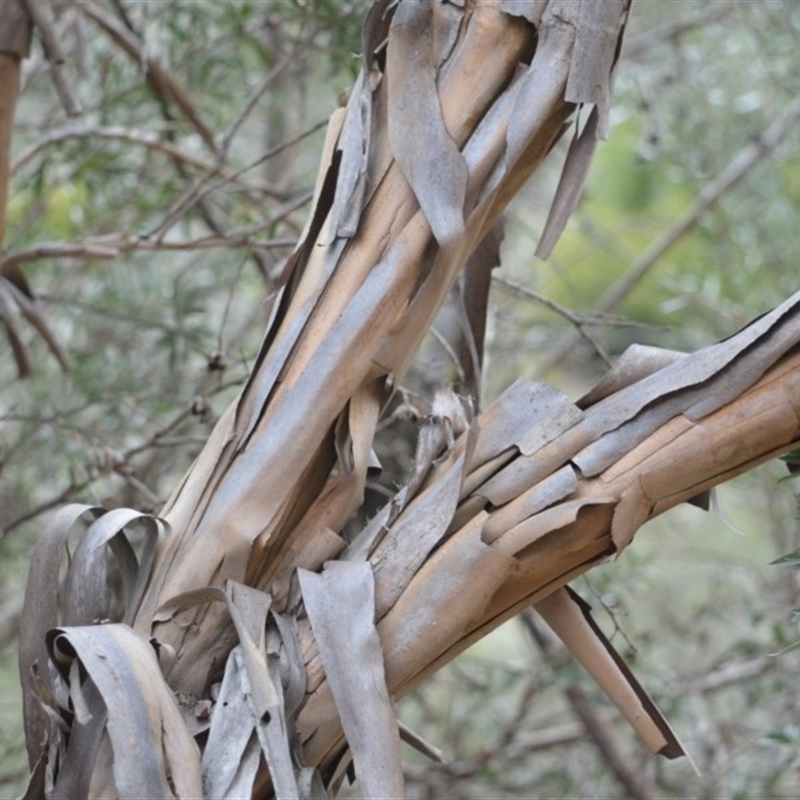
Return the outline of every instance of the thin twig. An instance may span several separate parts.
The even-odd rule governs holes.
[[[160,241],[168,232],[184,215],[191,207],[199,203],[209,192],[201,194],[201,188],[216,175],[221,171],[222,163],[218,162],[211,165],[200,175],[193,180],[191,186],[173,203],[160,223],[145,234],[145,238]]]
[[[614,314],[604,313],[594,310],[583,312],[576,312],[511,279],[500,276],[492,276],[493,284],[508,291],[518,297],[538,304],[561,316],[573,324],[588,327],[600,327],[632,328],[639,330],[664,333],[665,327]]]
[[[70,258],[84,260],[108,260],[118,257],[122,252],[155,251],[186,251],[221,248],[281,249],[296,246],[296,239],[286,238],[254,241],[233,234],[229,236],[208,236],[195,239],[170,242],[158,242],[131,239],[118,241],[115,246],[102,246],[92,243],[79,244],[61,243],[43,243],[31,248],[13,253],[5,260],[5,264],[18,266],[23,264],[45,259]],[[259,227],[268,227],[263,223],[259,223]]]
[[[643,279],[663,255],[695,227],[706,212],[719,201],[721,197],[776,148],[800,118],[800,95],[797,95],[782,115],[771,124],[759,137],[742,148],[723,171],[702,190],[694,204],[677,222],[655,239],[645,252],[641,254],[626,275],[602,294],[595,307],[599,312],[610,312],[617,308],[634,287]],[[579,339],[577,332],[571,332],[551,349],[548,357],[538,370],[543,374],[561,362],[575,346]]]
[[[259,100],[275,81],[295,59],[294,52],[281,60],[265,77],[230,124],[227,130],[220,138],[219,149],[222,154],[227,154],[232,140]]]
[[[27,510],[10,522],[0,527],[0,541],[22,525],[82,494],[94,483],[107,474],[99,471],[79,481],[72,480],[69,485],[52,497]],[[120,469],[135,457],[149,450],[163,446],[168,436],[182,423],[195,414],[194,402],[180,410],[175,416],[138,444],[132,445],[119,456],[118,463]],[[214,395],[236,386],[241,385],[245,378],[227,381],[213,388],[208,395]],[[115,469],[122,479],[131,483],[131,477],[136,478],[131,472],[125,473]],[[149,499],[150,490],[146,490],[145,494]],[[169,439],[171,445],[176,440]],[[181,439],[181,444],[186,443]]]
[[[192,98],[183,86],[165,69],[153,59],[147,56],[141,35],[122,25],[95,2],[84,0],[80,7],[84,14],[99,26],[130,57],[139,64],[144,65],[147,79],[153,89],[165,102],[170,102],[180,109],[183,115],[192,125],[211,151],[216,155],[218,151],[213,132],[202,119]]]
[[[444,334],[438,330],[437,326],[432,326],[430,331],[433,337],[442,348],[455,370],[456,374],[456,378],[458,382],[464,382],[464,371],[457,354],[446,338]]]
[[[577,332],[592,348],[595,352],[607,365],[611,366],[611,361],[608,355],[599,343],[585,330],[585,326],[589,324],[583,316],[576,314],[568,309],[536,292],[525,287],[509,279],[493,276],[493,282],[509,291],[517,297],[534,302],[561,316],[574,325]]]
[[[34,247],[9,254],[4,261],[7,269],[27,263],[48,258],[76,258],[84,260],[104,260],[116,258],[122,253],[145,251],[187,251],[218,248],[280,249],[296,246],[296,239],[282,238],[254,241],[250,237],[281,222],[289,215],[310,201],[312,193],[306,193],[286,205],[269,218],[221,235],[204,236],[189,240],[167,241],[156,241],[138,237],[116,238],[110,237],[78,243],[55,242],[49,243],[40,243]]]
[[[90,477],[78,482],[73,481],[65,488],[56,495],[29,509],[9,523],[0,528],[0,540],[4,539],[11,532],[25,523],[59,506],[84,491],[101,476]]]
[[[177,158],[192,166],[205,169],[209,167],[209,162],[185,151],[168,141],[155,134],[142,132],[121,126],[78,126],[71,124],[47,132],[41,139],[23,150],[11,164],[11,175],[15,174],[29,163],[40,153],[47,148],[70,139],[92,138],[135,144],[160,151]]]
[[[193,167],[206,170],[213,166],[210,162],[184,150],[158,134],[140,131],[120,126],[83,126],[67,125],[48,132],[41,140],[23,150],[11,164],[11,175],[15,174],[46,148],[69,139],[78,138],[86,138],[125,142],[162,152]],[[242,183],[241,188],[249,195],[264,195],[280,200],[286,200],[285,193],[268,184],[262,183]],[[221,172],[227,177],[233,171],[227,165]],[[254,199],[260,201],[260,196]]]
[[[168,212],[164,220],[146,234],[146,238],[155,239],[162,239],[171,227],[180,219],[187,209],[200,202],[213,192],[236,180],[242,175],[311,135],[326,125],[328,121],[321,121],[308,129],[274,147],[246,166],[210,186],[200,190],[203,185],[220,172],[221,167],[213,166],[195,180],[192,185],[176,202]]]
[[[66,60],[60,45],[58,35],[54,29],[51,4],[39,2],[35,0],[23,0],[28,11],[41,37],[50,67],[51,77],[57,93],[67,115],[71,117],[79,116],[82,112],[81,105],[72,92],[63,70],[63,66]]]
[[[661,25],[655,27],[629,39],[624,40],[622,54],[623,60],[633,60],[640,56],[649,54],[653,47],[674,39],[705,25],[718,22],[738,6],[735,0],[724,2],[718,2],[709,3],[694,14],[681,15]]]
[[[609,723],[600,716],[586,697],[584,692],[578,684],[564,687],[563,692],[573,712],[581,722],[589,739],[598,750],[616,778],[627,791],[628,796],[641,800],[657,800],[659,795],[654,785],[644,777],[640,769],[636,769],[618,747]],[[548,663],[552,665],[556,656],[553,640],[542,632],[539,627],[541,623],[532,609],[528,609],[520,615],[523,626],[539,649]]]

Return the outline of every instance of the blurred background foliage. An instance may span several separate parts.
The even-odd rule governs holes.
[[[242,383],[255,355],[284,261],[304,224],[327,119],[359,67],[363,0],[145,0],[107,0],[92,19],[69,1],[54,5],[55,26],[68,57],[63,69],[84,113],[70,120],[58,101],[39,42],[25,65],[12,156],[15,162],[4,253],[22,269],[72,367],[63,372],[35,328],[18,323],[34,372],[21,381],[8,348],[0,362],[0,739],[0,797],[19,792],[25,773],[16,671],[15,632],[28,553],[51,508],[71,499],[157,511]],[[531,620],[509,622],[400,704],[400,717],[442,750],[447,764],[433,765],[408,751],[408,796],[421,798],[544,797],[797,797],[800,793],[800,701],[798,695],[798,572],[769,562],[798,546],[796,488],[777,462],[721,488],[712,514],[682,507],[649,525],[619,561],[596,569],[576,586],[676,728],[699,767],[649,757],[595,688]],[[582,203],[550,260],[534,260],[533,251],[558,174],[559,158],[519,195],[507,217],[503,266],[495,273],[485,381],[486,402],[519,376],[543,378],[577,398],[632,341],[690,350],[724,337],[797,290],[795,258],[800,202],[800,128],[794,127],[668,249],[608,314],[596,312],[603,293],[691,208],[700,193],[773,123],[800,92],[800,5],[794,1],[635,0],[619,69],[610,140],[600,147]],[[390,486],[409,464],[413,428],[398,409],[381,440]],[[423,349],[409,387],[434,382],[451,369],[434,347]],[[182,86],[195,118],[146,77],[151,58]],[[140,48],[132,57],[108,35],[103,18],[122,24]],[[401,399],[424,410],[426,398],[409,393]],[[585,336],[569,339],[577,321]],[[97,246],[117,249],[98,258]]]

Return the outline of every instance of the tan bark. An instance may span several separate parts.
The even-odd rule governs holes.
[[[30,761],[38,767],[29,797],[51,777],[60,792],[115,784],[122,797],[130,793],[133,758],[120,747],[125,736],[139,743],[148,786],[185,796],[201,785],[219,792],[309,796],[321,777],[331,786],[341,777],[344,730],[365,786],[395,792],[402,782],[392,702],[510,616],[536,603],[655,750],[674,757],[683,751],[655,707],[558,590],[600,561],[623,551],[644,521],[793,446],[799,435],[800,325],[797,296],[722,343],[686,356],[637,351],[594,393],[575,405],[551,388],[519,381],[473,421],[466,421],[456,399],[432,415],[428,451],[420,446],[411,483],[349,542],[342,530],[362,504],[374,433],[381,414],[466,261],[493,227],[509,200],[552,150],[579,106],[594,106],[569,155],[546,229],[548,249],[577,201],[597,134],[606,129],[612,74],[627,12],[624,0],[468,0],[462,4],[377,1],[365,25],[364,67],[346,105],[331,117],[310,220],[287,269],[287,281],[247,385],[225,414],[157,519],[131,511],[71,507],[61,512],[33,556],[20,647]],[[107,548],[122,574],[125,612],[107,631],[94,623],[109,616]],[[72,555],[62,602],[56,579],[72,525],[90,513],[95,518]],[[41,704],[58,714],[66,695],[75,711],[70,743]],[[146,529],[137,557],[125,528],[134,521]],[[195,747],[191,735],[208,731],[206,750]],[[98,764],[92,777],[79,765]]]

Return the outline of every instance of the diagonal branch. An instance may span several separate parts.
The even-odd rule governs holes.
[[[771,154],[800,119],[800,95],[798,95],[778,118],[755,140],[745,145],[722,172],[702,189],[694,204],[672,225],[652,242],[650,246],[639,256],[625,275],[615,284],[606,289],[595,305],[595,310],[600,313],[607,313],[615,310],[630,292],[668,251],[699,223],[706,211],[715,205],[723,195],[748,174],[750,170]],[[539,369],[540,374],[544,374],[564,359],[579,341],[579,335],[572,331],[554,346]]]
[[[154,59],[148,55],[138,34],[120,23],[93,0],[87,0],[80,5],[80,10],[110,37],[128,56],[144,66],[147,79],[154,91],[167,102],[177,107],[185,118],[189,121],[212,153],[218,153],[214,133],[202,118],[192,97],[174,76]]]

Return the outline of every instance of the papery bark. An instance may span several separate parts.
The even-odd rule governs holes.
[[[795,445],[800,435],[800,295],[723,342],[690,355],[642,351],[577,404],[551,388],[519,381],[468,425],[454,406],[438,415],[430,452],[420,447],[409,485],[349,541],[342,531],[362,504],[376,426],[421,342],[468,260],[493,228],[506,205],[568,130],[579,106],[593,107],[569,154],[542,246],[549,250],[579,196],[597,135],[605,132],[612,79],[629,4],[623,0],[466,0],[462,4],[377,1],[365,24],[363,69],[350,97],[331,117],[309,222],[286,269],[286,282],[249,380],[162,511],[163,521],[150,518],[139,562],[124,528],[137,514],[87,509],[99,516],[74,551],[59,620],[57,575],[71,525],[86,508],[70,509],[34,559],[21,650],[31,764],[46,764],[50,745],[64,758],[67,739],[43,708],[69,716],[50,690],[69,686],[78,726],[97,755],[96,787],[114,784],[105,738],[87,733],[98,690],[107,699],[124,702],[92,647],[113,640],[121,652],[148,653],[136,687],[181,734],[148,756],[153,763],[191,750],[194,769],[180,791],[194,791],[200,773],[212,786],[251,786],[258,770],[259,746],[271,764],[272,782],[297,795],[320,781],[298,765],[301,757],[335,783],[344,732],[368,724],[365,709],[336,710],[360,691],[380,705],[386,738],[362,736],[355,760],[363,764],[379,740],[395,755],[370,776],[370,787],[400,789],[396,729],[387,730],[392,703],[507,618],[559,591],[568,581],[628,546],[639,527],[650,518]],[[246,694],[247,730],[235,740],[242,767],[213,781],[216,761],[187,747],[183,726],[221,742],[233,724],[221,714],[214,728],[212,685],[224,678],[225,699]],[[127,581],[125,617],[110,632],[91,633],[110,610],[105,595],[107,545]],[[602,657],[593,660],[600,680],[638,722],[639,709]],[[369,693],[352,671],[347,618],[369,663]],[[650,747],[673,756],[681,752],[662,726],[644,724]],[[562,594],[542,608],[556,627],[571,615],[552,612]],[[580,635],[570,641],[587,661],[595,657]],[[325,597],[338,597],[347,610],[340,621]],[[47,672],[47,658],[62,658],[60,673]],[[154,766],[151,786],[169,785]],[[474,379],[481,350],[473,341]],[[254,792],[269,795],[269,777]]]
[[[207,690],[210,662],[225,660],[231,642],[217,633],[228,624],[221,609],[202,610],[191,627],[157,617],[157,606],[182,591],[231,578],[266,588],[295,541],[312,539],[323,528],[336,530],[355,512],[361,501],[371,439],[380,411],[404,375],[413,354],[459,274],[462,264],[486,235],[513,194],[553,147],[581,97],[564,97],[574,67],[576,32],[592,12],[572,3],[553,2],[544,7],[535,26],[494,2],[470,3],[458,10],[405,2],[384,12],[383,31],[388,37],[384,73],[377,71],[371,52],[364,57],[373,67],[362,75],[349,105],[333,116],[310,225],[291,262],[291,274],[244,392],[221,420],[210,441],[162,513],[174,532],[156,567],[150,589],[135,622],[175,648],[178,656],[169,678],[175,688],[198,695]],[[352,195],[353,175],[364,173],[367,189],[355,235],[332,214],[340,190]],[[409,92],[420,82],[428,98],[409,119]],[[602,12],[616,14],[619,37],[625,19],[626,3],[608,0]],[[326,498],[337,497],[336,513],[323,520],[316,500],[324,490]],[[353,160],[352,148],[361,148],[366,139],[362,127],[365,108],[372,123],[368,152]],[[443,218],[429,216],[452,197],[459,198]],[[430,173],[439,157],[462,167],[437,167],[436,181]],[[415,33],[432,25],[437,35],[418,41]],[[414,60],[403,55],[413,40]]]

